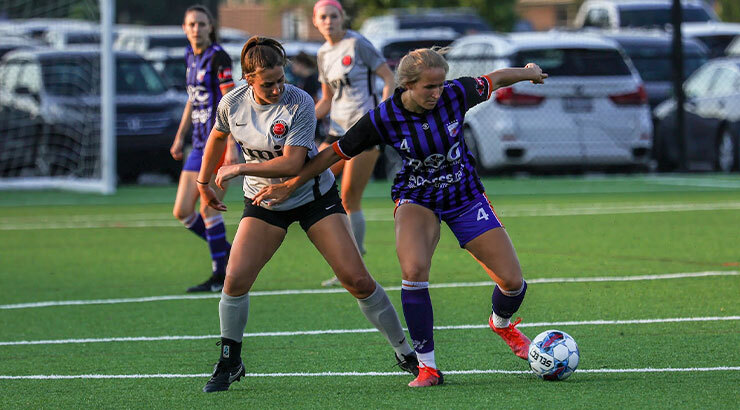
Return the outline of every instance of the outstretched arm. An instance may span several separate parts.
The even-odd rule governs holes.
[[[486,76],[491,80],[493,91],[499,88],[508,86],[521,81],[530,81],[535,84],[542,84],[548,76],[548,74],[542,72],[541,68],[536,63],[529,63],[523,68],[505,68],[493,71]]]
[[[253,198],[253,205],[259,206],[261,202],[265,201],[271,204],[277,204],[284,201],[298,188],[322,172],[342,158],[334,151],[333,145],[324,149],[315,157],[310,160],[303,168],[297,176],[283,183],[263,187]]]

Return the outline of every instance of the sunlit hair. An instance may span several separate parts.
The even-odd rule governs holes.
[[[241,58],[242,78],[247,79],[253,76],[260,71],[280,66],[285,67],[287,59],[285,51],[281,44],[276,40],[269,38],[257,36],[253,36],[244,44],[241,54]]]
[[[212,14],[206,6],[202,5],[193,5],[188,8],[185,12],[184,17],[191,12],[199,12],[205,14],[211,27],[211,31],[209,34],[209,38],[212,43],[216,43],[218,39],[217,32],[217,25],[215,20]]]
[[[396,69],[396,82],[398,86],[406,88],[410,84],[417,82],[420,78],[423,71],[429,68],[443,68],[446,75],[449,70],[448,64],[443,55],[450,49],[447,47],[443,47],[433,46],[435,47],[417,49],[410,52],[402,58]]]

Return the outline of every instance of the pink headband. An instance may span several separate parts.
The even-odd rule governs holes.
[[[334,0],[320,0],[315,3],[313,10],[313,15],[315,16],[318,9],[325,6],[332,6],[336,8],[341,12],[339,13],[343,12],[343,9],[341,5],[338,1]]]

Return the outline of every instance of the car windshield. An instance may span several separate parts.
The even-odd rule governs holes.
[[[620,27],[645,27],[664,26],[671,23],[671,7],[662,7],[660,8],[619,9]],[[685,7],[682,9],[683,17],[683,22],[704,22],[712,20],[711,16],[702,8],[696,7]]]
[[[713,58],[723,56],[730,43],[735,39],[736,35],[731,34],[727,35],[715,35],[699,36],[695,38],[701,41],[710,51],[710,57]]]
[[[149,49],[160,47],[165,48],[185,48],[189,44],[187,38],[183,35],[179,36],[173,37],[152,37],[149,41]]]
[[[644,81],[670,81],[673,74],[673,67],[670,48],[659,47],[653,48],[641,46],[625,47],[625,51],[630,57],[635,67]],[[684,79],[686,78],[707,61],[706,56],[700,53],[696,53],[686,52],[684,56]]]
[[[186,83],[186,67],[182,59],[175,60],[167,60],[164,64],[164,66],[161,73],[163,77],[167,79],[171,85],[178,89],[185,90],[187,86]]]
[[[444,47],[452,43],[453,40],[449,39],[431,39],[427,40],[415,40],[399,41],[388,44],[382,48],[382,54],[388,61],[389,65],[393,68],[397,65],[401,58],[409,52],[419,48],[430,48],[433,46],[437,46]]]
[[[522,66],[530,62],[538,64],[544,72],[552,77],[559,76],[622,76],[632,74],[619,52],[612,49],[535,49],[520,51],[513,56],[514,66]]]
[[[485,23],[481,22],[460,20],[456,21],[434,20],[426,20],[422,18],[412,20],[404,20],[399,22],[399,29],[418,29],[441,28],[449,28],[462,35],[466,35],[483,32],[490,32],[491,30]]]
[[[42,74],[44,83],[48,92],[53,95],[68,96],[100,95],[100,66],[98,57],[90,58],[73,56],[56,59],[51,59],[42,61]],[[166,89],[161,79],[152,66],[143,60],[123,59],[118,58],[116,62],[116,93],[121,94],[154,95],[164,93]]]

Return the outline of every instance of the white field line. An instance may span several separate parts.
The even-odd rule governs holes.
[[[77,344],[88,343],[137,342],[218,339],[220,335],[183,335],[181,336],[128,337],[94,338],[45,340],[0,341],[0,346]],[[598,325],[635,325],[644,324],[715,321],[735,321],[740,320],[740,316],[723,316],[721,317],[698,317],[619,320],[564,321],[556,322],[522,323],[518,325],[519,328],[532,327],[552,327]],[[345,334],[357,334],[378,332],[373,328],[365,328],[363,329],[333,329],[306,331],[291,331],[273,332],[245,333],[243,337],[288,337],[312,335]],[[488,324],[434,326],[434,330],[453,330],[488,329]]]
[[[0,375],[0,380],[49,380],[72,379],[148,379],[161,378],[165,379],[174,378],[205,378],[210,377],[211,373],[199,373],[195,374],[140,374],[118,375],[89,374],[73,375],[24,375],[18,376]],[[669,368],[642,368],[620,369],[578,369],[576,374],[629,373],[666,373],[689,372],[736,371],[740,371],[740,366],[721,366],[715,367]],[[271,377],[352,377],[375,376],[408,376],[408,373],[402,372],[295,372],[291,373],[246,373],[246,377],[262,378]],[[520,370],[475,369],[471,370],[446,370],[444,374],[453,375],[488,374],[530,374],[530,371]]]
[[[669,212],[736,210],[740,209],[740,201],[728,201],[726,202],[700,203],[653,203],[631,204],[597,203],[586,205],[506,205],[496,208],[498,214],[503,217],[568,216]],[[181,223],[173,218],[170,214],[160,213],[108,214],[74,215],[54,217],[43,216],[29,217],[0,218],[0,230],[32,230],[65,229],[119,228],[182,227]],[[365,216],[367,221],[393,221],[393,214],[390,209],[366,209]]]
[[[551,283],[574,283],[607,282],[647,281],[717,276],[740,276],[740,271],[705,271],[701,272],[677,273],[652,275],[601,277],[545,278],[526,279],[528,284]],[[58,306],[113,304],[128,303],[138,303],[177,300],[210,299],[220,298],[220,294],[204,294],[202,295],[172,295],[130,298],[82,300],[53,301],[22,303],[0,305],[0,310],[34,308]],[[256,291],[250,292],[250,297],[261,296],[345,293],[344,288],[329,288],[327,289],[300,289],[290,290]],[[494,285],[492,281],[484,281],[482,282],[466,282],[430,284],[429,288],[485,287]],[[400,285],[390,287],[384,287],[386,291],[401,291]]]

